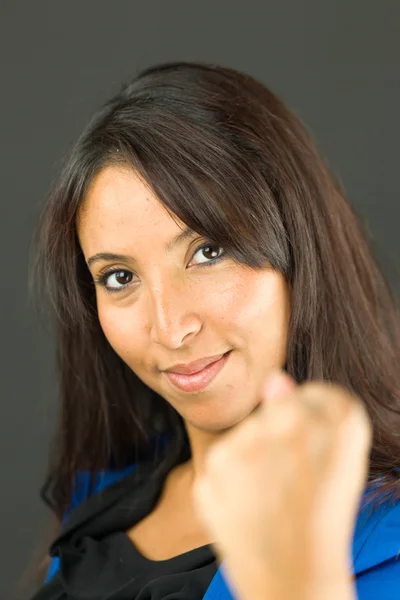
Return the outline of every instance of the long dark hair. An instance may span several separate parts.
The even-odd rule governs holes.
[[[36,238],[34,281],[50,301],[58,347],[61,401],[61,416],[47,479],[41,493],[59,520],[68,506],[76,473],[81,470],[95,473],[112,465],[120,467],[154,451],[149,439],[165,433],[172,435],[168,450],[157,454],[154,467],[167,470],[188,440],[182,419],[164,399],[147,388],[116,354],[102,332],[97,315],[94,286],[79,245],[76,230],[76,218],[91,180],[106,166],[118,164],[133,167],[151,187],[168,211],[200,234],[219,243],[235,260],[254,268],[262,268],[266,258],[272,267],[283,274],[290,287],[292,300],[285,370],[299,383],[308,380],[326,380],[339,383],[362,397],[373,423],[373,444],[370,459],[369,482],[376,482],[381,497],[388,492],[400,497],[400,378],[400,323],[398,302],[378,264],[367,229],[317,151],[308,131],[277,96],[248,74],[212,64],[177,62],[154,66],[141,72],[95,115],[74,146],[44,207]]]

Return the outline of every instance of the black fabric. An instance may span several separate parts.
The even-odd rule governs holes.
[[[140,554],[125,532],[152,511],[160,495],[165,476],[154,478],[151,464],[142,464],[135,472],[87,499],[71,512],[70,516],[60,535],[53,543],[50,550],[51,556],[60,556],[60,568],[51,581],[43,585],[31,600],[175,600],[196,600],[202,598],[218,568],[217,560],[210,544],[167,560],[152,561]]]

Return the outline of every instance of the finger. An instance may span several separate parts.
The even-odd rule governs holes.
[[[318,418],[329,421],[333,425],[339,425],[347,416],[355,405],[361,404],[361,400],[353,394],[339,385],[329,382],[311,381],[299,386],[297,397],[302,406],[308,411],[311,417]]]
[[[327,382],[308,382],[298,385],[286,372],[274,371],[268,378],[263,389],[263,401],[265,420],[263,427],[265,434],[275,439],[288,439],[293,436],[300,437],[301,432],[307,431],[307,444],[313,456],[324,456],[324,450],[331,442],[336,430],[346,417],[357,399],[343,388]]]
[[[279,370],[275,370],[268,375],[261,394],[261,401],[267,404],[271,404],[274,402],[279,401],[279,399],[293,391],[297,385],[293,378],[288,375],[285,371]]]

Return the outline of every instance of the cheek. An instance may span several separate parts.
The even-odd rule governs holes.
[[[255,363],[264,364],[266,358],[277,366],[281,366],[286,359],[290,305],[285,279],[279,274],[272,272],[263,272],[261,273],[251,273],[247,279],[243,292],[235,299],[235,308],[234,325],[249,349]]]
[[[98,314],[101,327],[109,343],[118,355],[125,361],[129,356],[130,362],[134,359],[139,359],[143,354],[144,342],[141,338],[140,332],[140,328],[132,317],[132,310],[126,309],[129,311],[124,316],[124,309],[110,305],[106,305],[98,304]]]
[[[214,286],[205,293],[203,292],[199,306],[203,307],[204,314],[209,321],[216,321],[229,324],[233,327],[242,321],[247,319],[248,306],[251,301],[251,292],[239,277],[238,280],[232,279],[225,284],[221,281],[218,285]]]
[[[287,325],[288,319],[289,305],[285,281],[281,275],[274,272],[258,272],[252,271],[241,275],[240,281],[235,285],[231,286],[230,293],[226,297],[222,305],[221,314],[226,315],[234,322],[244,327],[249,334],[260,335],[260,326],[264,325],[263,329],[269,331],[280,330]]]

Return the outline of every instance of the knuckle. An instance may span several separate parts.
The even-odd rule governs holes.
[[[266,431],[267,436],[271,438],[280,437],[290,437],[296,434],[301,429],[303,429],[306,422],[306,412],[300,402],[296,399],[295,401],[291,401],[284,403],[277,407],[267,424]]]
[[[319,416],[327,420],[336,422],[345,419],[355,406],[362,404],[358,396],[348,390],[337,383],[313,381],[302,385],[299,391],[302,400],[307,408],[313,412],[315,416]]]

